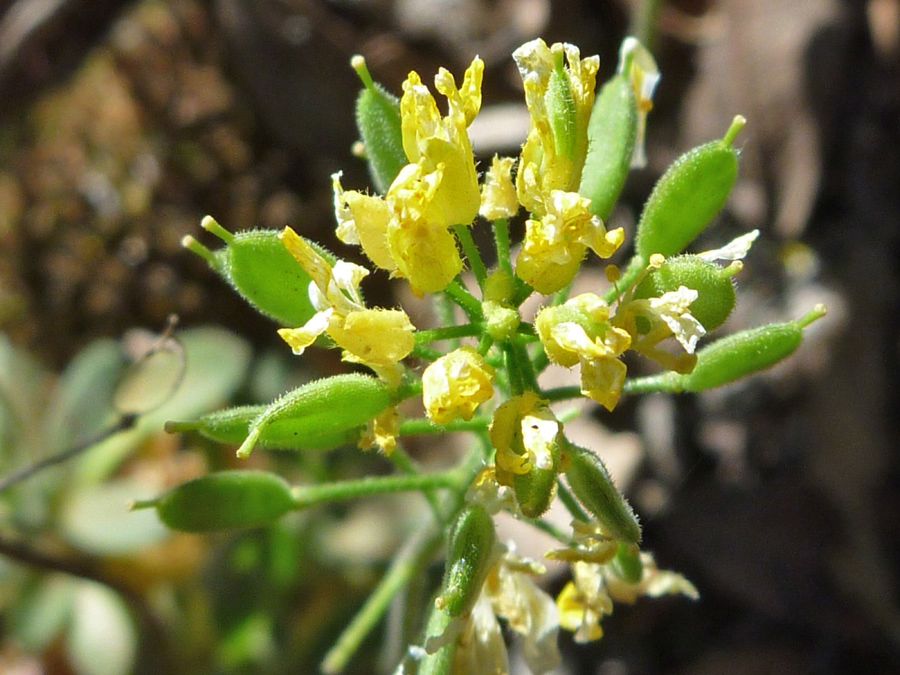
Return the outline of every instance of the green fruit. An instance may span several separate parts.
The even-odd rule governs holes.
[[[446,566],[441,592],[436,601],[436,606],[445,611],[453,618],[469,612],[479,596],[485,580],[494,562],[495,554],[496,535],[493,520],[484,507],[477,504],[469,504],[462,510],[456,520],[449,540]]]
[[[240,528],[257,527],[271,523],[295,508],[290,486],[278,475],[260,471],[227,471],[207,474],[175,488],[153,501],[135,504],[137,508],[155,507],[161,520],[169,527],[178,531],[198,533]]]
[[[609,218],[623,188],[630,169],[638,125],[637,105],[632,84],[628,77],[620,74],[613,77],[602,88],[595,102],[588,127],[588,149],[578,193],[591,200],[591,212],[605,221]]]
[[[725,205],[736,180],[738,171],[738,151],[732,147],[733,140],[746,121],[743,117],[737,116],[723,139],[708,143],[691,150],[677,159],[657,182],[644,208],[637,230],[636,249],[638,256],[647,263],[653,253],[667,257],[679,254],[709,225]]]
[[[737,301],[735,289],[732,279],[733,271],[699,257],[691,255],[685,255],[667,259],[661,267],[649,273],[635,290],[634,299],[659,298],[665,293],[675,291],[682,286],[697,291],[699,296],[690,306],[690,312],[703,326],[706,331],[710,332],[722,325],[731,313]]]
[[[638,543],[641,539],[641,529],[636,516],[624,497],[615,486],[605,466],[600,458],[590,451],[570,443],[565,447],[570,463],[566,476],[572,491],[581,503],[598,521],[608,534],[620,542],[629,543]]]

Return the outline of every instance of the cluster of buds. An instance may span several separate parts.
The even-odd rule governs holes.
[[[568,297],[571,286],[585,261],[610,259],[625,242],[624,230],[605,226],[631,168],[644,164],[643,134],[659,72],[651,55],[635,38],[623,42],[617,73],[596,93],[597,56],[582,59],[577,47],[534,40],[514,51],[531,117],[530,130],[518,158],[494,157],[481,174],[467,131],[481,108],[483,62],[475,57],[460,84],[443,68],[434,79],[435,90],[447,101],[445,116],[417,72],[409,74],[399,101],[373,81],[361,56],[352,61],[365,86],[357,103],[357,122],[376,193],[343,188],[340,173],[332,177],[338,240],[359,247],[374,267],[406,282],[415,296],[434,295],[442,317],[464,316],[463,324],[417,328],[403,309],[368,308],[359,286],[370,270],[337,257],[292,231],[229,233],[209,217],[202,225],[227,244],[214,253],[189,236],[184,245],[203,257],[253,305],[282,325],[279,333],[298,356],[311,348],[340,348],[344,359],[372,372],[315,380],[268,405],[237,408],[170,425],[172,431],[194,430],[221,442],[239,444],[242,457],[254,448],[326,449],[354,442],[399,462],[404,435],[468,430],[481,439],[451,476],[406,475],[335,486],[287,486],[252,474],[223,482],[211,474],[153,502],[173,528],[216,530],[216,512],[224,527],[260,522],[259,487],[279,495],[272,517],[323,501],[401,490],[446,488],[447,498],[433,507],[449,543],[445,576],[417,660],[418,672],[506,673],[506,651],[497,618],[525,638],[525,655],[535,673],[557,665],[556,633],[562,626],[583,641],[601,637],[600,618],[612,611],[613,600],[632,602],[641,595],[698,594],[680,575],[658,570],[649,554],[640,550],[641,526],[595,451],[573,445],[550,403],[585,396],[611,412],[626,393],[698,391],[733,381],[775,364],[799,346],[804,327],[825,312],[820,306],[798,321],[745,331],[700,347],[701,341],[725,322],[737,301],[733,281],[757,232],[752,232],[713,252],[684,253],[723,208],[738,174],[738,152],[732,144],[746,121],[738,115],[723,137],[687,152],[660,178],[641,215],[630,264],[606,266],[607,290]],[[502,509],[532,523],[540,520],[557,497],[573,513],[573,529],[548,556],[571,563],[574,577],[554,602],[533,580],[542,570],[497,540],[493,517]],[[551,363],[580,371],[580,386],[545,390],[538,377]],[[663,370],[659,375],[630,379],[624,356],[629,352],[653,359]],[[470,229],[478,227],[494,233],[496,268],[487,267]],[[403,418],[397,405],[420,396],[426,416]],[[526,212],[523,242],[511,245],[509,219]],[[542,308],[531,317],[521,307],[535,293],[543,295]],[[183,514],[201,501],[207,518],[196,519]]]

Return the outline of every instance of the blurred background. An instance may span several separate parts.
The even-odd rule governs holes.
[[[514,154],[528,131],[519,77],[509,53],[531,38],[570,42],[601,58],[601,81],[613,73],[621,38],[637,32],[655,54],[663,75],[649,120],[647,168],[631,175],[613,221],[631,231],[654,181],[680,153],[723,134],[735,114],[743,114],[741,175],[728,208],[699,245],[709,249],[755,227],[763,231],[740,277],[741,300],[729,330],[799,317],[818,301],[830,308],[792,361],[754,380],[700,396],[629,398],[605,422],[616,432],[639,431],[639,457],[628,474],[628,494],[643,520],[646,547],[698,585],[701,601],[654,600],[615,610],[602,641],[585,647],[566,642],[566,674],[900,673],[900,460],[897,410],[900,285],[900,0],[79,0],[7,0],[0,3],[0,331],[2,472],[49,452],[48,428],[64,439],[68,422],[46,421],[47,409],[81,419],[80,434],[100,425],[104,415],[88,404],[111,386],[116,341],[134,328],[160,330],[175,313],[202,366],[192,397],[198,413],[232,401],[266,400],[298,376],[271,324],[252,311],[179,241],[210,213],[229,230],[290,227],[350,257],[335,239],[329,174],[342,169],[347,189],[368,186],[366,168],[351,153],[358,81],[347,62],[361,52],[375,78],[395,93],[411,68],[428,81],[440,65],[459,76],[476,53],[486,61],[483,114],[472,134],[482,164],[495,152]],[[79,470],[78,492],[65,469],[5,496],[0,521],[0,673],[313,672],[324,651],[378,578],[393,543],[369,541],[373,521],[338,526],[355,513],[339,512],[225,540],[182,537],[102,521],[109,502],[94,502],[98,487],[127,492],[138,484],[152,493],[230,460],[231,453],[160,435],[157,425]],[[350,453],[301,467],[304,473],[367,472]],[[377,641],[352,672],[374,672],[384,654]],[[99,650],[104,633],[132,646],[130,657]],[[383,279],[368,292],[390,301]],[[76,626],[94,621],[99,637]]]

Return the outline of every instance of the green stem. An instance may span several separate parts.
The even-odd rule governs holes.
[[[485,333],[481,337],[477,348],[477,352],[482,356],[486,356],[494,342],[493,338],[489,335]]]
[[[638,38],[640,42],[650,50],[653,51],[658,30],[658,15],[662,4],[661,0],[640,0],[637,9],[633,13],[633,18],[630,33]]]
[[[485,281],[487,277],[487,271],[479,251],[474,241],[470,228],[465,225],[456,225],[453,228],[458,238],[469,261],[472,270],[476,278],[479,288],[483,289]]]
[[[403,473],[410,476],[417,475],[421,475],[420,469],[416,463],[398,442],[397,446],[391,454],[390,458],[393,464]],[[422,494],[428,502],[431,508],[435,518],[435,523],[439,525],[443,524],[441,507],[434,490],[423,490]]]
[[[326,675],[335,675],[343,670],[387,610],[395,595],[423,570],[437,551],[444,538],[443,528],[436,530],[430,527],[423,529],[412,536],[394,559],[386,574],[372,594],[326,655],[321,668]],[[462,507],[465,490],[483,464],[483,453],[471,451],[460,466],[451,473],[455,475],[457,491],[444,501],[447,507],[445,522],[449,522]]]
[[[456,420],[443,425],[436,425],[426,418],[421,418],[405,420],[400,426],[399,435],[404,436],[434,434],[438,434],[461,431],[474,431],[486,429],[492,420],[491,416],[478,416],[468,421],[464,420]]]
[[[551,402],[582,398],[582,394],[580,386],[569,386],[567,387],[560,387],[547,390],[542,392],[541,397]]]
[[[656,375],[648,376],[626,380],[622,389],[623,393],[630,394],[671,393],[681,393],[676,384],[678,374],[668,371]]]
[[[513,344],[513,350],[518,363],[524,387],[535,392],[540,391],[534,366],[524,344],[517,339]]]
[[[367,477],[359,480],[312,486],[297,486],[293,488],[294,509],[300,510],[320,503],[342,500],[354,499],[367,496],[402,492],[441,489],[460,489],[460,475],[457,469],[449,472],[420,475],[409,475],[378,477]]]
[[[321,669],[326,675],[335,675],[342,672],[370,633],[378,623],[397,593],[415,576],[420,573],[423,567],[436,552],[443,540],[442,532],[429,527],[423,529],[411,537],[393,560],[389,569],[376,588],[324,658]]]
[[[524,384],[517,359],[512,345],[504,342],[503,347],[509,381],[510,391],[513,396],[521,395],[524,391]]]
[[[435,329],[427,330],[420,330],[415,333],[415,341],[417,345],[463,337],[478,336],[482,334],[484,329],[483,324],[479,323],[474,323],[463,325],[452,325]]]
[[[512,276],[513,270],[511,260],[509,230],[508,220],[504,219],[499,219],[493,222],[493,227],[495,238],[495,244],[499,268]]]
[[[446,287],[444,292],[465,312],[471,322],[478,322],[483,320],[483,316],[480,302],[466,289],[461,284],[457,278]]]

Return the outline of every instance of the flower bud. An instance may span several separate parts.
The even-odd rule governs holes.
[[[470,504],[461,511],[455,523],[449,539],[447,559],[441,594],[436,598],[435,605],[446,612],[452,617],[467,613],[475,603],[495,559],[496,535],[493,520],[483,506],[476,504]]]
[[[284,479],[273,473],[258,471],[225,471],[211,473],[180,485],[154,500],[137,502],[135,508],[155,507],[162,522],[172,529],[184,532],[200,533],[239,528],[258,527],[274,521],[295,508],[295,503],[290,487]]]
[[[358,96],[356,106],[356,121],[364,147],[372,179],[378,193],[384,195],[402,168],[409,163],[403,148],[401,125],[400,102],[398,98],[390,94],[380,85],[374,82],[367,68],[363,57],[356,55],[350,62],[365,86]]]
[[[380,380],[361,374],[345,374],[313,381],[290,392],[265,407],[264,411],[250,423],[248,435],[238,450],[238,457],[247,457],[257,442],[261,441],[268,428],[278,420],[293,420],[293,431],[299,438],[308,434],[313,438],[357,429],[385,411],[394,401],[388,386]]]
[[[732,275],[740,269],[740,265],[724,268],[719,265],[694,255],[685,255],[667,259],[662,266],[650,272],[638,286],[634,294],[634,299],[659,298],[668,292],[675,291],[682,286],[697,291],[699,295],[690,305],[690,312],[708,333],[722,325],[731,313],[737,301]]]
[[[326,450],[357,443],[365,426],[360,426],[335,430],[321,429],[311,429],[305,418],[285,414],[272,420],[263,431],[258,441],[263,447],[281,450]],[[170,433],[194,431],[206,438],[219,443],[239,445],[247,438],[252,423],[266,411],[267,405],[247,405],[228,409],[207,414],[194,421],[171,421],[166,423],[165,430]]]
[[[570,463],[566,473],[569,484],[575,495],[585,508],[594,516],[609,535],[620,542],[629,543],[638,543],[641,538],[641,529],[633,510],[613,483],[612,479],[601,459],[589,450],[567,443],[566,453]]]
[[[282,326],[303,325],[316,313],[307,294],[311,279],[296,259],[289,253],[280,239],[280,232],[265,230],[254,230],[234,234],[227,231],[210,216],[206,216],[201,223],[202,227],[223,240],[227,246],[214,252],[208,249],[191,236],[185,237],[182,242],[185,247],[204,258],[212,268],[248,302],[262,313],[272,318]]]
[[[668,257],[680,253],[707,227],[726,204],[738,173],[738,152],[732,146],[735,137],[747,121],[743,117],[737,116],[723,139],[711,142],[690,150],[675,161],[656,184],[644,208],[637,230],[636,251],[645,262],[655,253]]]

